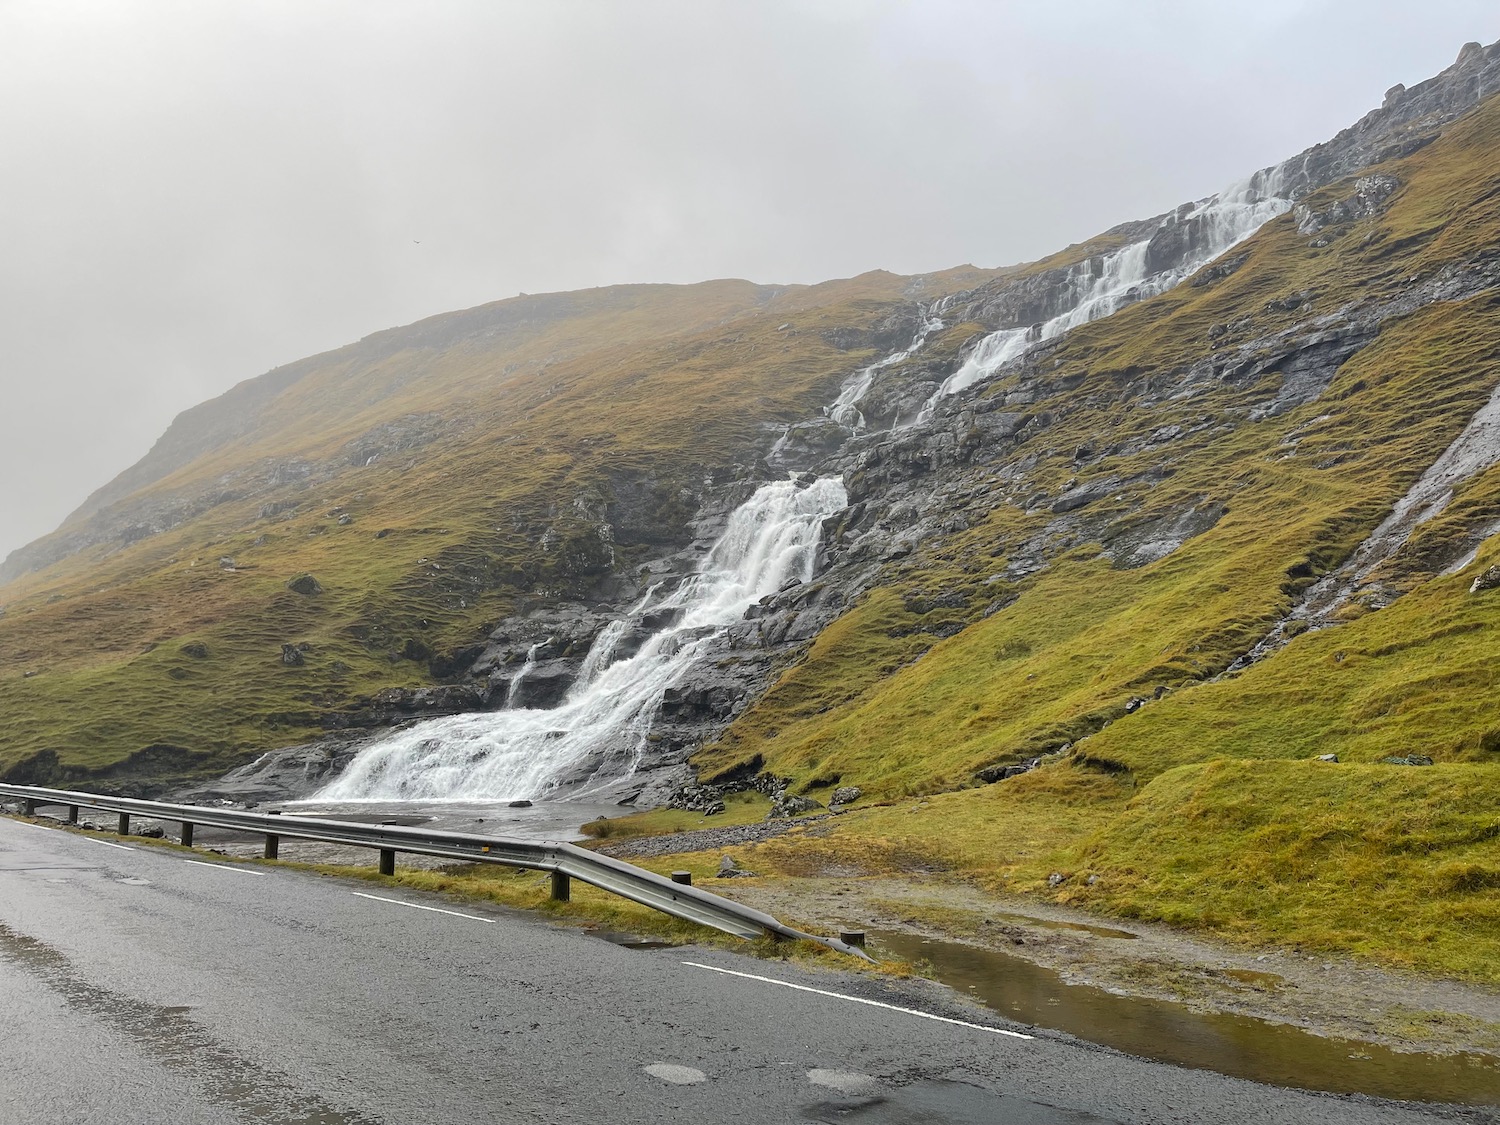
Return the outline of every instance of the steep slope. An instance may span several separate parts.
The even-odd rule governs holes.
[[[1417,154],[1312,194],[1241,247],[1231,264],[1030,351],[970,395],[943,400],[931,421],[871,435],[841,453],[853,507],[842,519],[826,581],[858,568],[888,574],[728,736],[716,759],[739,747],[778,760],[817,757],[840,773],[854,762],[829,752],[837,745],[884,759],[887,784],[945,785],[1093,732],[1137,695],[1212,678],[1253,654],[1325,574],[1336,580],[1346,559],[1363,560],[1313,625],[1359,616],[1428,578],[1462,587],[1473,577],[1436,578],[1445,567],[1472,561],[1473,546],[1493,530],[1491,467],[1500,456],[1486,410],[1500,378],[1496,287],[1500,272],[1500,183],[1492,169],[1500,144],[1500,105],[1492,99]],[[933,718],[942,747],[912,748],[912,767],[890,770],[892,707]],[[1378,206],[1331,224],[1319,217],[1346,213],[1375,178],[1391,185]],[[1428,517],[1409,540],[1380,525],[1394,507]],[[931,360],[889,374],[930,387]],[[788,736],[801,711],[810,710],[805,744]],[[1439,458],[1465,434],[1465,456]],[[775,740],[756,734],[761,712]],[[1428,468],[1447,466],[1435,485]]]
[[[607,659],[635,659],[615,647],[621,628],[639,642],[689,608],[657,605],[663,584],[695,583],[688,566],[653,571],[644,596],[632,606],[555,605],[530,610],[497,629],[475,673],[524,660],[526,688],[517,701],[528,709],[564,705],[537,718],[555,741],[535,749],[529,797],[581,782],[671,764],[733,720],[809,640],[865,592],[899,579],[909,552],[967,531],[990,510],[998,476],[982,477],[975,467],[1004,461],[1010,447],[1053,421],[1051,406],[1085,377],[1081,373],[1005,386],[1005,396],[966,394],[1008,372],[1032,372],[1069,332],[1170,290],[1191,276],[1197,289],[1232,276],[1251,259],[1248,250],[1207,265],[1294,205],[1302,234],[1368,217],[1383,210],[1401,181],[1364,165],[1418,152],[1500,81],[1500,49],[1468,46],[1449,70],[1410,91],[1392,90],[1383,106],[1337,137],[1220,193],[1149,220],[1123,225],[1086,245],[922,307],[909,343],[853,374],[821,415],[786,427],[767,453],[767,466],[841,477],[854,504],[841,518],[818,580],[768,594],[737,623],[693,642],[699,660],[674,673],[656,721],[621,725],[608,750],[564,716],[595,713],[587,670]],[[446,725],[423,726],[369,752],[356,763],[362,796],[392,798],[411,793],[506,797],[488,760],[514,757],[509,717],[475,720],[475,743],[449,744]],[[1306,329],[1287,328],[1286,338],[1252,346],[1233,334],[1227,320],[1211,333],[1216,346],[1241,345],[1247,375],[1260,375],[1273,358],[1254,353],[1285,345],[1293,378],[1277,400],[1254,409],[1272,415],[1316,393],[1342,362],[1364,345],[1393,310],[1372,309],[1361,323],[1303,340]],[[1219,519],[1219,504],[1172,513],[1170,527],[1143,523],[1129,552],[1129,565],[1149,563]],[[1088,514],[1070,517],[1119,482],[1099,480],[1055,501],[1063,526],[1088,524]],[[833,665],[835,693],[870,683],[893,664],[884,660]],[[1008,583],[1046,568],[1050,552],[1040,549],[985,581]],[[913,604],[955,610],[971,600],[961,591],[916,592]],[[1368,171],[1336,198],[1321,201],[1316,192],[1348,168]],[[953,783],[923,757],[910,767],[928,786]],[[1005,467],[1006,477],[1045,497],[1025,464]],[[957,632],[971,617],[948,611],[937,620],[938,636]],[[930,644],[906,629],[900,647],[907,660]],[[1151,451],[1141,449],[1139,484],[1152,483]],[[990,613],[1016,590],[996,585],[987,599]],[[1301,293],[1281,299],[1287,314],[1311,304]],[[1212,364],[1187,376],[1199,384],[1219,377]],[[1085,399],[1070,411],[1085,416],[1099,402]],[[1235,301],[1244,295],[1232,284],[1224,291]],[[1237,330],[1252,322],[1231,312]],[[750,769],[754,754],[731,769]],[[1408,305],[1432,298],[1407,294]],[[460,757],[474,768],[451,768]],[[1091,427],[1114,422],[1094,416]]]
[[[850,500],[824,581],[873,570],[866,592],[696,763],[711,781],[766,770],[815,798],[851,783],[894,806],[845,816],[824,837],[762,847],[753,864],[788,870],[950,868],[987,882],[1134,915],[1207,926],[1226,936],[1347,950],[1494,981],[1499,923],[1500,706],[1495,691],[1500,473],[1500,99],[1491,98],[1416,151],[1315,191],[1193,281],[1040,345],[940,406],[931,421],[867,437],[847,455]],[[913,401],[934,378],[912,364]]]
[[[638,564],[689,546],[703,495],[756,470],[757,452],[779,426],[815,410],[853,366],[906,338],[918,304],[994,275],[961,269],[919,280],[880,273],[819,286],[771,288],[740,282],[631,287],[509,301],[379,334],[351,347],[276,370],[184,415],[144,461],[94,497],[58,532],[10,557],[0,598],[0,707],[5,715],[0,767],[19,777],[158,777],[204,773],[327,730],[488,704],[491,684],[431,685],[464,670],[489,629],[521,603],[603,596],[632,585]],[[300,595],[286,583],[310,572],[323,592]]]

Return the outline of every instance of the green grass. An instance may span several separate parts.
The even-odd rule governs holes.
[[[1368,766],[1302,762],[1218,761],[1172,769],[1148,786],[1123,812],[1078,848],[1062,900],[1123,915],[1203,928],[1232,940],[1271,941],[1316,951],[1343,951],[1393,964],[1496,984],[1500,978],[1500,769],[1495,766]],[[1083,876],[1100,876],[1091,887]]]
[[[878,324],[908,292],[913,280],[877,273],[773,295],[743,282],[633,287],[574,295],[570,316],[444,351],[412,347],[371,357],[364,343],[308,362],[312,370],[271,402],[258,428],[152,484],[143,494],[166,500],[245,480],[247,495],[225,499],[185,525],[123,548],[97,546],[8,585],[0,596],[0,773],[38,755],[56,755],[53,779],[100,776],[149,747],[168,747],[183,773],[210,773],[270,748],[293,744],[357,716],[377,691],[433,683],[429,654],[442,659],[476,643],[523,598],[588,595],[606,569],[594,528],[618,481],[645,482],[643,521],[648,533],[682,537],[704,477],[733,478],[764,442],[765,426],[810,416],[871,353],[835,349],[830,332]],[[432,442],[366,466],[350,464],[344,445],[373,426],[419,413],[440,418]],[[328,467],[327,479],[250,487],[290,458]],[[984,279],[971,268],[925,279],[935,294]],[[652,548],[619,541],[612,571],[630,573]],[[304,598],[284,585],[304,572],[317,576],[325,593]],[[304,667],[282,665],[282,644],[309,645]],[[182,645],[204,645],[207,657],[186,657]],[[291,505],[287,512],[262,517],[267,503]],[[220,556],[233,557],[237,570],[220,570]]]
[[[604,840],[627,835],[633,837],[664,835],[706,828],[716,828],[762,822],[770,809],[770,800],[759,792],[745,791],[724,796],[725,812],[709,816],[686,810],[663,808],[616,818],[600,818],[580,826],[582,831],[592,838]]]

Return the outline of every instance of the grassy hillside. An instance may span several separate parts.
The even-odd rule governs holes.
[[[1228,377],[1177,405],[1163,389],[1212,351],[1214,328],[1247,316],[1241,334],[1265,337],[1313,317],[1332,325],[1355,302],[1394,301],[1415,282],[1494,255],[1500,243],[1500,101],[1493,100],[1428,148],[1385,169],[1403,183],[1388,209],[1319,246],[1286,215],[1251,240],[1245,266],[1214,285],[1183,287],[1074,332],[1046,359],[1062,391],[1043,403],[1053,418],[1013,451],[1032,468],[1020,489],[996,476],[991,513],[981,524],[929,547],[849,612],[698,762],[707,776],[756,758],[813,796],[847,783],[895,806],[845,818],[826,839],[766,848],[790,872],[834,857],[869,869],[933,866],[1122,913],[1205,925],[1228,936],[1296,941],[1499,981],[1500,698],[1495,695],[1500,592],[1470,595],[1472,577],[1500,559],[1493,542],[1461,574],[1437,574],[1469,533],[1496,518],[1500,469],[1478,475],[1378,573],[1380,597],[1355,597],[1338,627],[1309,632],[1242,673],[1222,674],[1289,610],[1300,593],[1349,555],[1500,384],[1500,296],[1494,290],[1391,317],[1313,401],[1272,417],[1258,411],[1281,391],[1279,372],[1245,383]],[[1057,517],[1025,493],[1093,479],[1124,481],[1089,510],[1141,523],[1195,506],[1224,512],[1215,525],[1161,560],[1121,570],[1096,542],[1063,543],[1049,568],[1020,580],[1006,579],[1006,562]],[[1055,752],[1029,775],[975,788],[981,768]],[[1015,600],[943,640],[944,623],[1000,594]],[[1110,453],[1169,423],[1184,429],[1172,443],[1130,456]],[[1412,753],[1436,759],[1434,767],[1380,764]],[[1102,443],[1102,455],[1082,468],[1075,451]],[[1334,752],[1340,764],[1308,761]]]
[[[632,565],[656,538],[682,537],[704,477],[733,478],[755,458],[770,426],[813,415],[845,376],[876,353],[858,342],[895,309],[992,276],[960,269],[920,280],[877,273],[846,281],[774,290],[738,282],[626,288],[552,298],[519,298],[500,307],[501,329],[476,334],[460,313],[375,337],[268,377],[272,388],[237,388],[235,409],[255,401],[253,426],[237,434],[218,416],[192,420],[198,431],[170,435],[128,478],[152,482],[101,506],[99,497],[52,538],[63,543],[102,527],[102,541],[0,587],[0,772],[40,753],[66,770],[109,771],[141,753],[140,771],[203,772],[306,737],[359,710],[378,690],[431,684],[445,657],[477,641],[523,597],[564,595]],[[597,541],[599,514],[622,488],[641,494],[636,520],[609,546]],[[289,579],[314,574],[324,591],[309,598],[287,589]],[[159,533],[142,535],[133,528],[186,511],[190,518]],[[308,646],[302,667],[281,663],[283,644]],[[542,303],[533,315],[503,307]]]

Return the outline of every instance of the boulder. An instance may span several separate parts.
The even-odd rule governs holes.
[[[1500,586],[1500,566],[1491,566],[1473,580],[1469,592],[1475,594]]]
[[[853,803],[861,797],[863,791],[857,786],[842,786],[834,790],[830,800],[830,806],[845,806]]]
[[[785,819],[824,808],[822,804],[813,799],[782,792],[773,799],[771,808],[766,819]]]
[[[292,591],[305,596],[313,596],[323,593],[323,588],[316,578],[310,574],[303,574],[287,582],[287,588]]]
[[[296,645],[288,644],[282,644],[281,663],[287,666],[302,666],[306,663],[303,653]]]

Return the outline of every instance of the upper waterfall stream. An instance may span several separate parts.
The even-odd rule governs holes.
[[[847,506],[847,494],[839,478],[822,478],[806,487],[788,479],[762,486],[730,516],[727,527],[694,573],[673,592],[659,597],[653,587],[622,619],[600,630],[572,688],[559,706],[546,710],[516,709],[459,715],[422,722],[363,750],[340,777],[316,795],[319,800],[455,800],[536,798],[555,790],[565,778],[583,773],[604,782],[632,773],[665,691],[681,679],[718,632],[740,620],[748,607],[793,579],[811,579],[823,520]],[[629,657],[613,659],[621,640],[648,614],[669,619]]]
[[[985,336],[924,404],[913,422],[929,421],[939,401],[993,376],[999,369],[1037,343],[1060,336],[1075,327],[1111,315],[1124,306],[1166,292],[1291,208],[1291,202],[1284,194],[1284,165],[1262,171],[1218,194],[1169,213],[1147,237],[1101,256],[1085,259],[1067,270],[1067,296],[1055,316],[1038,324],[1002,329]],[[1153,245],[1183,245],[1180,255],[1166,254],[1166,261],[1153,264]],[[844,409],[857,411],[857,400],[869,386],[868,378]]]

